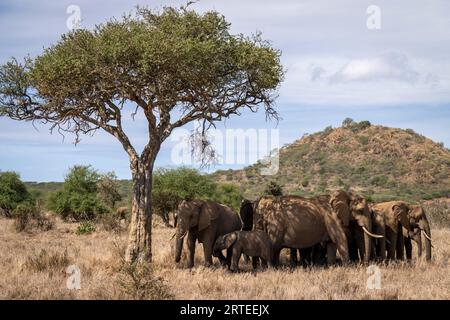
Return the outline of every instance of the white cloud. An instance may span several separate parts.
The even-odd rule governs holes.
[[[430,59],[411,56],[398,52],[392,52],[383,54],[354,57],[325,55],[319,56],[299,55],[285,62],[288,70],[286,80],[281,89],[280,96],[285,102],[303,104],[348,105],[358,106],[371,105],[432,104],[450,101],[450,61],[434,61]]]
[[[352,59],[347,63],[338,71],[330,77],[331,83],[343,82],[360,81],[396,80],[410,83],[414,83],[418,80],[419,75],[410,64],[406,55],[392,52],[379,57],[362,59]]]

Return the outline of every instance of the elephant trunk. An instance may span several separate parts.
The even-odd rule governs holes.
[[[364,247],[365,245],[364,261],[365,263],[369,262],[369,260],[371,256],[371,252],[372,240],[370,236],[366,233],[364,233]]]
[[[428,221],[426,221],[423,223],[423,227],[422,231],[424,232],[425,240],[425,246],[426,256],[426,260],[429,261],[431,260],[431,246],[432,248],[431,239],[431,232],[430,227]]]
[[[187,231],[183,230],[179,227],[177,229],[176,238],[175,257],[175,262],[177,263],[180,261],[181,257],[182,250],[183,246],[183,241]]]
[[[421,231],[419,231],[416,237],[417,244],[418,250],[418,257],[421,257],[422,255],[422,236]]]

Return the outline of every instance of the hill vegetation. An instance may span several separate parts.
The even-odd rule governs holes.
[[[273,181],[282,186],[284,194],[313,195],[320,194],[336,188],[351,188],[363,194],[373,201],[381,201],[393,199],[419,200],[446,197],[450,196],[450,151],[444,147],[442,143],[437,143],[409,129],[405,130],[374,125],[367,121],[355,122],[351,119],[345,119],[341,127],[337,128],[328,127],[317,133],[305,136],[291,144],[285,146],[279,150],[279,172],[273,176],[262,176],[259,171],[263,166],[260,161],[241,170],[218,171],[212,175],[218,180],[239,184],[245,197],[254,198],[264,193],[264,188]]]

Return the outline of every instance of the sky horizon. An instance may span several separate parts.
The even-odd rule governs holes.
[[[219,130],[234,129],[278,129],[280,146],[298,139],[305,133],[313,133],[331,125],[338,128],[344,118],[350,117],[357,121],[368,120],[374,124],[413,130],[437,142],[443,142],[446,147],[450,148],[450,55],[450,20],[447,16],[450,6],[449,2],[434,0],[424,3],[420,1],[376,1],[377,8],[370,7],[374,1],[356,0],[343,0],[338,2],[285,0],[275,3],[268,1],[230,1],[204,0],[193,4],[192,8],[199,11],[216,10],[223,14],[231,24],[231,32],[249,34],[261,31],[264,39],[270,40],[273,46],[282,51],[282,63],[286,71],[286,79],[281,85],[276,107],[283,119],[278,123],[266,122],[263,112],[234,117],[219,125]],[[94,137],[83,137],[79,145],[73,146],[73,137],[67,136],[64,141],[57,133],[50,135],[47,126],[37,125],[0,118],[0,171],[17,171],[25,181],[62,181],[69,167],[77,164],[90,165],[102,172],[115,171],[120,179],[130,179],[128,159],[120,144],[106,134],[99,131]],[[67,25],[79,10],[82,28],[90,29],[112,17],[120,17],[122,13],[132,11],[136,4],[158,9],[165,5],[179,6],[187,1],[93,1],[82,0],[53,2],[46,0],[38,4],[30,0],[18,2],[6,0],[0,4],[0,22],[3,32],[1,36],[0,64],[5,63],[11,56],[21,59],[29,54],[33,57],[41,53],[42,49],[56,42],[68,29]],[[146,123],[140,116],[133,122],[129,116],[125,122],[132,141],[141,148],[145,141],[141,138]],[[177,142],[169,138],[163,145],[156,163],[157,167],[174,167],[173,150]],[[241,168],[252,163],[219,165],[209,171],[231,168]]]

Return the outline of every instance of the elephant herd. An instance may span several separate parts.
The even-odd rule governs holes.
[[[423,208],[419,205],[411,205],[403,201],[393,201],[370,205],[365,198],[351,191],[337,190],[330,194],[309,198],[297,196],[263,196],[255,201],[242,200],[239,216],[230,207],[210,201],[198,200],[180,202],[178,210],[175,255],[175,261],[180,262],[183,245],[183,238],[187,239],[187,264],[189,268],[193,267],[196,241],[203,244],[205,266],[212,266],[212,256],[217,257],[222,265],[228,265],[231,271],[237,271],[241,254],[246,260],[252,256],[253,268],[257,267],[259,260],[263,267],[280,266],[280,251],[285,248],[290,248],[290,266],[297,266],[299,252],[301,266],[320,265],[331,265],[336,263],[338,253],[342,263],[355,262],[384,261],[398,259],[412,259],[412,241],[417,243],[419,258],[422,254],[422,234],[424,235],[426,260],[431,260],[432,243],[430,226]],[[225,257],[222,250],[226,250]]]

